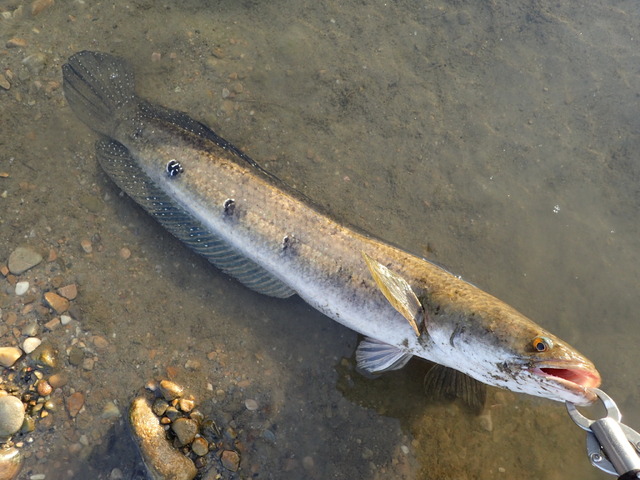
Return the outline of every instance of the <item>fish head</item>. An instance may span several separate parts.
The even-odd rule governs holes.
[[[577,405],[589,405],[598,398],[589,388],[599,386],[601,382],[600,375],[592,362],[574,348],[502,302],[480,312],[442,312],[427,328],[430,339],[442,353],[442,364],[460,371],[484,383],[514,391],[563,402],[568,401]]]

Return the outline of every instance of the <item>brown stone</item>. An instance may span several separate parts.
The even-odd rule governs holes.
[[[132,436],[138,446],[151,477],[155,479],[192,480],[198,473],[193,461],[186,457],[172,446],[168,440],[164,429],[153,412],[147,398],[139,397],[132,402],[129,412],[129,422],[131,426]]]
[[[69,300],[53,292],[46,292],[44,295],[45,300],[49,307],[50,307],[54,310],[59,314],[64,312],[68,310],[69,306]]]
[[[31,5],[31,12],[33,16],[38,15],[40,12],[54,4],[54,0],[35,0]]]
[[[69,300],[74,300],[77,296],[78,292],[76,284],[69,284],[58,289],[58,294],[59,294],[63,297]]]
[[[103,336],[95,335],[92,339],[93,344],[99,349],[106,349],[109,345],[109,344],[108,340],[104,337]]]
[[[8,48],[24,47],[27,45],[27,41],[25,39],[17,37],[13,37],[8,40],[5,45]]]
[[[58,374],[54,374],[49,377],[49,383],[54,389],[62,387],[67,384],[68,379],[66,375],[65,374],[57,373]]]
[[[85,400],[84,394],[80,392],[76,392],[66,398],[66,406],[70,416],[75,417],[83,407]]]
[[[240,457],[238,453],[234,451],[230,450],[224,450],[221,457],[222,465],[228,470],[235,472],[238,470],[240,462]]]

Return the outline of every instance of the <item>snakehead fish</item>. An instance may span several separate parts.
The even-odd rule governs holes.
[[[582,354],[511,307],[473,285],[426,260],[339,223],[313,205],[306,198],[261,168],[259,164],[201,123],[182,113],[152,103],[136,95],[132,70],[124,60],[108,54],[85,51],[72,55],[62,68],[64,95],[76,116],[100,136],[95,148],[100,165],[116,184],[177,238],[252,290],[281,299],[296,294],[325,315],[365,336],[356,350],[357,365],[364,371],[379,372],[402,367],[414,355],[444,367],[432,384],[442,389],[448,378],[442,371],[460,372],[480,382],[514,391],[582,405],[596,400],[589,388],[600,385],[600,376],[592,363]]]

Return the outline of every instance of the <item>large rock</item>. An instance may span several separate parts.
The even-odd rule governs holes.
[[[8,267],[11,273],[15,275],[19,275],[40,263],[44,259],[38,252],[26,247],[17,247],[10,255],[8,261]]]
[[[172,446],[166,438],[164,429],[153,412],[150,404],[146,398],[138,397],[132,402],[129,412],[129,421],[133,438],[138,446],[150,477],[154,480],[192,480],[197,474],[197,470],[192,460],[186,457]]]
[[[10,436],[17,432],[21,427],[23,423],[25,415],[24,405],[20,399],[11,395],[0,397],[0,437]]]

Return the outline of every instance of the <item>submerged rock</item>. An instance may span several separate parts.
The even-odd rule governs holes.
[[[29,248],[23,247],[17,247],[10,255],[8,261],[8,267],[11,273],[15,275],[19,275],[40,263],[44,258],[37,252]]]
[[[165,430],[153,412],[149,401],[143,397],[138,397],[132,402],[129,413],[129,421],[133,439],[138,446],[150,477],[154,480],[192,480],[197,474],[197,470],[193,462],[171,446],[165,435]]]
[[[18,431],[22,426],[24,420],[25,414],[24,406],[21,400],[11,395],[0,397],[0,436],[4,437],[12,435]]]
[[[20,472],[23,462],[23,458],[20,452],[16,447],[5,449],[0,449],[0,480],[14,480]]]

